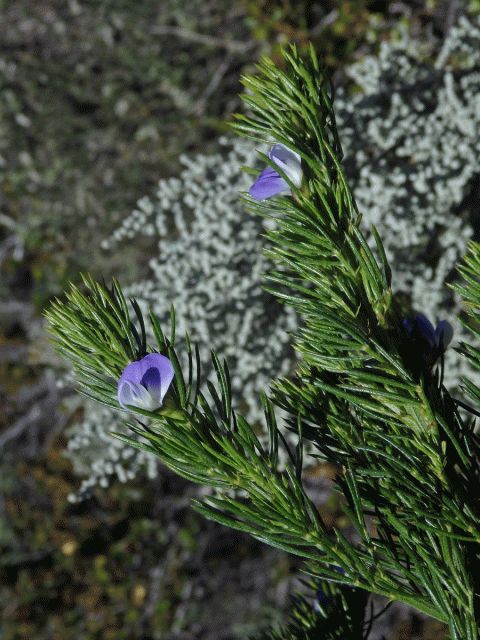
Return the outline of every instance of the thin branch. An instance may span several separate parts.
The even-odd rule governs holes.
[[[195,103],[191,108],[191,112],[200,115],[205,111],[206,102],[218,87],[226,73],[232,61],[231,55],[227,54],[218,67],[209,83]]]
[[[151,32],[155,35],[171,35],[202,44],[205,44],[209,46],[224,48],[230,51],[240,53],[246,53],[254,49],[258,46],[258,43],[252,40],[245,42],[231,41],[215,37],[197,33],[181,27],[165,26],[157,26],[152,28]]]
[[[40,407],[36,403],[26,415],[20,418],[8,429],[0,435],[0,450],[11,440],[20,436],[30,427],[38,421],[42,414]]]

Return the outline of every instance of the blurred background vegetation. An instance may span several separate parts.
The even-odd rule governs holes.
[[[142,476],[124,486],[116,485],[75,506],[66,499],[81,483],[62,453],[66,445],[64,429],[80,419],[79,410],[69,415],[61,399],[73,390],[56,386],[54,369],[58,361],[48,344],[41,313],[55,295],[61,297],[69,281],[78,282],[82,270],[107,281],[114,275],[124,284],[148,277],[148,259],[156,253],[156,240],[146,236],[107,253],[100,246],[144,195],[151,193],[160,178],[178,173],[180,153],[213,152],[234,111],[240,110],[241,75],[252,71],[261,54],[268,54],[280,65],[280,45],[294,40],[301,49],[311,41],[327,64],[337,85],[346,83],[342,68],[365,54],[376,52],[382,39],[394,37],[400,23],[415,37],[442,39],[460,13],[480,14],[480,0],[375,0],[71,0],[0,0],[0,636],[1,640],[191,638],[238,640],[285,616],[292,580],[300,561],[205,520],[188,508],[192,486],[167,470],[155,482]],[[389,638],[439,638],[445,636],[445,626],[410,615],[388,620]],[[325,519],[333,526],[347,526],[338,503],[331,501],[321,507]],[[310,477],[311,486],[329,474],[329,469],[320,469]]]

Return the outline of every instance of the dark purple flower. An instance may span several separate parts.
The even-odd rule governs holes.
[[[318,589],[315,599],[313,603],[313,607],[316,612],[321,612],[321,606],[325,605],[330,599],[325,593],[322,589]],[[339,574],[345,575],[345,571],[341,567],[337,566],[332,566]]]
[[[164,397],[174,377],[174,371],[171,361],[166,357],[157,353],[152,353],[140,360],[130,363],[123,372],[119,380],[117,394],[119,403],[125,410],[130,405],[153,412],[162,405]]]
[[[299,187],[302,180],[301,158],[299,154],[280,143],[271,147],[268,153],[270,160],[283,171],[295,186]],[[271,167],[267,167],[258,177],[256,181],[249,190],[250,195],[256,199],[263,200],[287,190],[290,188],[287,182]]]
[[[422,313],[418,313],[415,317],[413,321],[407,318],[403,318],[403,325],[409,337],[418,347],[423,359],[429,366],[433,366],[442,353],[444,353],[451,341],[453,336],[453,327],[446,321],[440,321],[435,329],[431,322]]]

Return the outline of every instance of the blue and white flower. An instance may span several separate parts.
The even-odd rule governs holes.
[[[271,147],[267,155],[277,167],[282,170],[296,187],[300,187],[302,178],[301,158],[299,154],[282,144],[278,143]],[[262,200],[290,189],[289,185],[279,174],[273,167],[267,167],[258,177],[256,181],[249,190],[250,195],[255,199]]]
[[[162,406],[164,397],[174,377],[174,371],[171,361],[166,357],[157,353],[152,353],[137,361],[130,363],[123,372],[119,380],[117,395],[119,403],[126,410],[128,405],[150,411],[154,411]]]

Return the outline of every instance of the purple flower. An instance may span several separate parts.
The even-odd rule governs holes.
[[[301,158],[299,154],[280,143],[272,146],[268,153],[270,160],[283,171],[295,186],[299,187],[302,180]],[[258,177],[256,181],[249,190],[250,195],[256,199],[262,200],[290,189],[288,183],[271,167],[267,167]]]
[[[422,358],[429,366],[433,366],[442,353],[444,353],[451,341],[453,336],[453,327],[446,321],[440,321],[435,329],[431,322],[422,313],[418,313],[415,317],[413,321],[407,318],[403,318],[403,325],[409,337],[419,348]]]
[[[325,594],[325,592],[320,588],[316,593],[315,599],[313,603],[313,607],[316,612],[321,612],[321,607],[331,600],[331,598]],[[345,571],[341,567],[337,566],[332,566],[339,574],[345,575]]]
[[[120,405],[125,409],[130,405],[153,412],[162,405],[164,397],[171,383],[174,376],[173,366],[168,358],[157,353],[152,353],[140,360],[130,363],[123,372],[119,380],[117,396]]]

